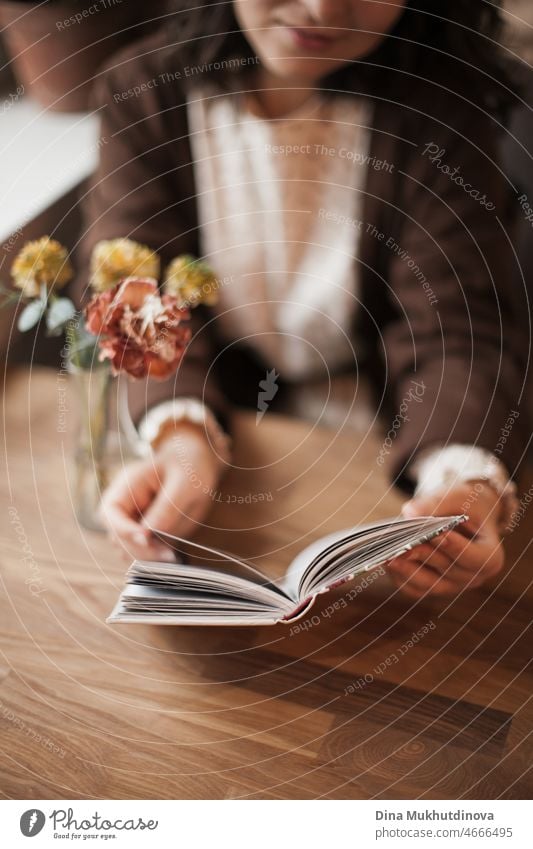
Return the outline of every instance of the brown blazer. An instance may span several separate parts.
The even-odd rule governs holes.
[[[411,403],[391,448],[391,478],[408,487],[407,464],[420,449],[445,441],[480,445],[499,454],[513,473],[523,453],[528,426],[522,402],[525,340],[510,325],[511,308],[508,282],[514,260],[508,236],[507,216],[509,188],[499,166],[497,124],[465,96],[451,95],[445,78],[441,84],[409,79],[400,102],[387,98],[387,91],[376,91],[370,155],[387,166],[368,168],[363,203],[363,234],[359,252],[361,303],[354,332],[364,341],[371,372],[382,376],[393,417],[416,382],[424,385],[422,403]],[[194,172],[188,138],[186,101],[173,52],[164,48],[164,35],[156,35],[119,54],[98,81],[95,96],[101,117],[100,163],[85,198],[85,226],[79,261],[85,269],[92,246],[100,239],[127,235],[158,250],[164,262],[182,252],[199,254]],[[225,403],[210,371],[216,334],[207,310],[201,308],[194,313],[194,338],[177,375],[163,384],[135,385],[131,392],[135,417],[148,405],[176,394],[201,397],[217,412],[223,411]],[[502,448],[501,434],[512,410],[520,413]]]

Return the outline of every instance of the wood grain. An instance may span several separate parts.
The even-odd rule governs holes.
[[[78,528],[73,514],[68,483],[69,435],[58,431],[58,380],[50,371],[14,372],[5,388],[0,560],[3,587],[0,622],[0,733],[2,756],[0,790],[5,798],[527,798],[531,793],[531,576],[533,563],[528,514],[509,542],[507,573],[495,583],[446,603],[412,603],[395,593],[383,575],[333,616],[326,615],[331,596],[315,609],[321,616],[298,634],[285,627],[265,629],[190,629],[105,625],[121,585],[125,566],[104,536]],[[214,510],[200,538],[247,557],[274,576],[281,575],[300,548],[326,532],[397,513],[401,500],[388,486],[376,462],[380,442],[376,435],[356,436],[353,430],[334,431],[267,413],[258,427],[252,414],[240,413],[235,418],[236,465],[214,496]],[[431,624],[427,634],[405,653],[399,653],[413,633]],[[235,505],[231,499],[262,494],[269,499]],[[67,388],[68,425],[74,421],[74,399]]]

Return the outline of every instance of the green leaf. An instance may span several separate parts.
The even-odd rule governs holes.
[[[26,332],[35,326],[43,316],[46,306],[40,299],[37,299],[32,301],[23,309],[18,318],[17,325],[18,329],[22,332]]]
[[[51,303],[46,316],[46,324],[49,335],[60,335],[68,322],[74,318],[76,314],[76,310],[72,302],[67,298],[57,298]]]

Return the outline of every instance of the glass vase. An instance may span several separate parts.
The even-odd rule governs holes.
[[[73,384],[77,410],[77,425],[72,456],[71,492],[74,509],[78,521],[84,528],[95,531],[104,531],[105,527],[100,510],[102,494],[112,479],[126,463],[142,454],[138,435],[129,413],[127,382],[125,378],[112,376],[107,365],[94,364],[86,369],[71,363],[69,365],[70,378]]]

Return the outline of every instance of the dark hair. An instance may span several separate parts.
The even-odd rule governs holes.
[[[459,85],[470,97],[496,116],[503,117],[520,92],[517,69],[506,57],[499,43],[503,26],[500,0],[408,0],[403,14],[389,34],[372,54],[354,61],[331,74],[321,82],[322,86],[335,91],[358,91],[371,96],[382,92],[401,98],[413,84],[412,76]],[[171,36],[179,43],[177,59],[181,65],[202,68],[202,78],[209,77],[221,87],[231,89],[257,66],[257,60],[234,15],[232,1],[213,4],[199,0],[168,0],[169,11],[176,13],[172,21]]]

